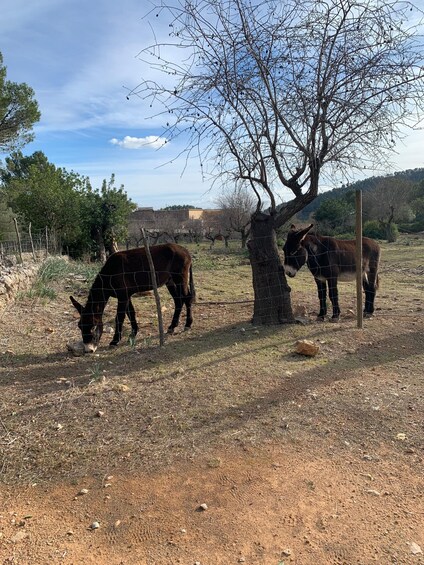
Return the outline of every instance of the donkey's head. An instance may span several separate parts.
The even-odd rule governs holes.
[[[286,274],[293,278],[305,263],[308,256],[307,251],[303,245],[304,240],[307,234],[313,226],[313,223],[310,226],[304,229],[297,230],[293,224],[288,233],[286,241],[283,248],[284,254],[284,269]]]
[[[103,331],[102,314],[97,308],[95,304],[88,304],[84,307],[72,296],[69,297],[73,305],[80,314],[80,318],[78,325],[82,335],[82,339],[84,346],[84,351],[87,353],[95,353]]]

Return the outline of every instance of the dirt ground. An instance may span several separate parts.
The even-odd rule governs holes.
[[[124,343],[116,350],[108,350],[108,327],[97,354],[76,358],[66,351],[66,341],[78,338],[76,321],[68,296],[70,291],[86,297],[84,282],[71,277],[61,283],[56,299],[20,298],[0,314],[0,564],[192,565],[245,564],[285,565],[424,564],[424,321],[423,304],[424,244],[385,248],[376,315],[358,331],[354,316],[354,283],[342,285],[340,301],[344,315],[338,324],[315,322],[317,303],[312,276],[306,271],[291,281],[293,305],[302,313],[303,323],[294,326],[253,328],[250,323],[252,295],[249,266],[216,259],[216,271],[195,269],[198,297],[192,331],[169,337],[163,349],[157,343],[154,298],[136,299],[140,330],[136,345]],[[293,351],[297,339],[312,339],[321,349],[315,358],[300,356]],[[171,303],[163,292],[165,322],[172,316]],[[105,318],[112,322],[114,303],[109,304]]]

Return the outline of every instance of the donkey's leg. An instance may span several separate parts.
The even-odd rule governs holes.
[[[175,308],[172,320],[170,325],[166,333],[173,335],[175,329],[178,325],[183,305],[182,284],[176,284],[171,281],[166,285],[174,301]]]
[[[377,288],[378,284],[378,276],[376,271],[371,271],[368,275],[368,277],[364,276],[363,279],[363,287],[365,295],[364,317],[371,317],[374,312],[374,302]]]
[[[186,308],[186,315],[185,330],[189,330],[190,329],[193,322],[192,311],[192,307],[193,297],[189,294],[183,298]]]
[[[131,337],[135,338],[138,332],[138,323],[137,325],[135,310],[132,303],[131,299],[129,299],[127,304],[126,313],[129,320],[131,324],[132,331],[131,332]]]
[[[320,310],[317,317],[318,320],[324,320],[325,317],[327,313],[327,309],[326,300],[327,294],[326,283],[316,278],[315,277],[316,286],[317,284],[319,303],[320,301]]]
[[[340,316],[340,311],[338,299],[337,277],[332,277],[327,280],[329,291],[329,296],[333,307],[333,311],[332,320],[337,321]]]
[[[121,339],[122,335],[122,328],[125,317],[128,307],[128,303],[129,299],[121,300],[118,299],[117,312],[115,319],[115,333],[112,340],[109,345],[112,347],[117,345]]]
[[[184,304],[186,308],[186,318],[184,330],[186,331],[190,329],[193,322],[192,312],[192,308],[193,298],[194,298],[191,293],[190,288],[184,288],[183,284],[177,286],[177,290],[180,291],[181,295],[182,304]]]

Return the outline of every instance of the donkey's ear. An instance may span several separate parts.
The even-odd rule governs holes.
[[[73,305],[79,313],[81,315],[83,308],[83,306],[72,296],[69,297]]]
[[[300,241],[303,241],[307,234],[312,228],[313,226],[313,224],[310,224],[310,226],[302,230],[299,230],[297,234],[300,239]]]
[[[290,227],[290,231],[296,231],[296,227],[293,223]]]

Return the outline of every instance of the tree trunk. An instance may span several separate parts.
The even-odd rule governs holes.
[[[294,323],[290,294],[291,290],[287,282],[277,244],[274,217],[263,213],[259,213],[252,216],[251,231],[251,238],[248,244],[253,279],[254,299],[254,311],[252,321],[254,325],[267,325],[287,323]]]
[[[249,237],[249,233],[247,233],[243,230],[241,230],[241,248],[244,249],[246,248],[246,245],[248,237]]]
[[[102,230],[100,228],[96,230],[96,232],[95,237],[97,246],[97,250],[99,257],[99,259],[101,263],[105,263],[107,258],[106,249],[105,243]]]

